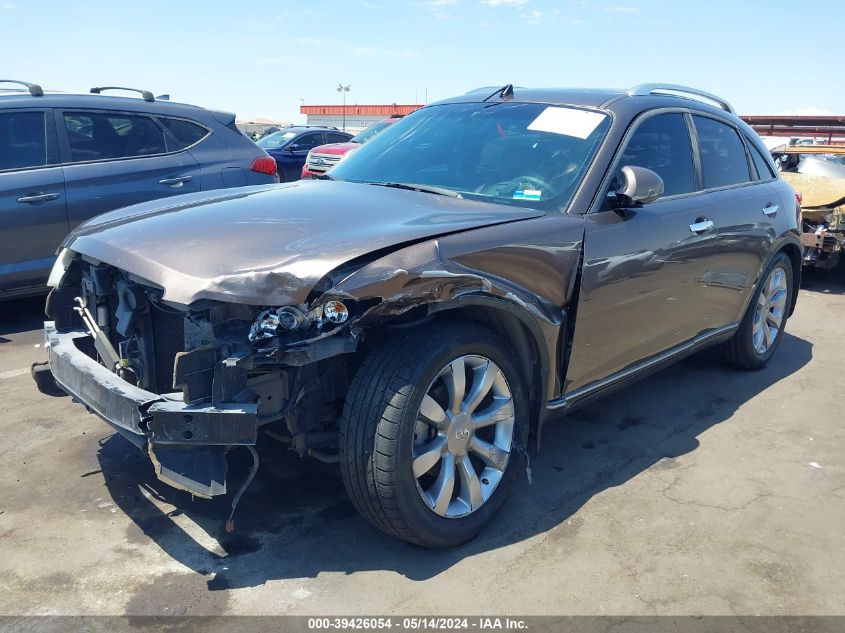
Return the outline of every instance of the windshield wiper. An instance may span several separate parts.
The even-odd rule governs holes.
[[[434,194],[458,198],[463,198],[460,192],[446,188],[419,184],[391,182],[368,182],[367,184],[392,188],[402,189]]]

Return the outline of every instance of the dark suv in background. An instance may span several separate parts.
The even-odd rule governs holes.
[[[352,135],[332,128],[313,126],[291,126],[265,136],[255,143],[276,160],[278,173],[282,182],[287,182],[299,180],[309,152],[316,147],[327,144],[343,143],[351,139]]]
[[[42,292],[58,245],[74,226],[95,215],[128,205],[173,195],[216,189],[278,182],[274,161],[235,127],[235,115],[155,98],[149,91],[138,91],[142,98],[101,95],[110,88],[93,88],[89,94],[46,93],[36,84],[0,80],[24,86],[24,90],[0,90],[0,300]]]

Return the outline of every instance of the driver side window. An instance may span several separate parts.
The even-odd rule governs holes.
[[[668,113],[653,116],[640,123],[631,137],[625,149],[614,179],[616,185],[622,185],[621,168],[628,165],[644,167],[653,171],[661,177],[664,183],[664,197],[696,192],[694,161],[688,128],[683,113]]]

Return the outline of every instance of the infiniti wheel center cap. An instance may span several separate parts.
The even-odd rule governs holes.
[[[473,435],[473,424],[471,416],[462,412],[452,418],[449,425],[447,443],[450,452],[455,455],[462,455],[466,454],[470,442]]]

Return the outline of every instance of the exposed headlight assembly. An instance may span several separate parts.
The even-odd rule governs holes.
[[[304,329],[312,324],[316,324],[318,328],[328,324],[339,325],[347,321],[349,314],[349,310],[345,304],[337,300],[330,300],[308,312],[305,306],[288,306],[263,310],[257,316],[250,329],[248,337],[251,342],[255,342],[273,338],[287,331],[290,332]]]
[[[343,323],[348,319],[349,313],[347,307],[342,302],[335,300],[327,301],[323,306],[323,315],[326,320],[332,323],[339,324]]]
[[[284,331],[294,331],[313,319],[312,315],[299,306],[287,306],[275,309],[268,309],[259,313],[251,327],[248,337],[251,342],[273,338]]]

